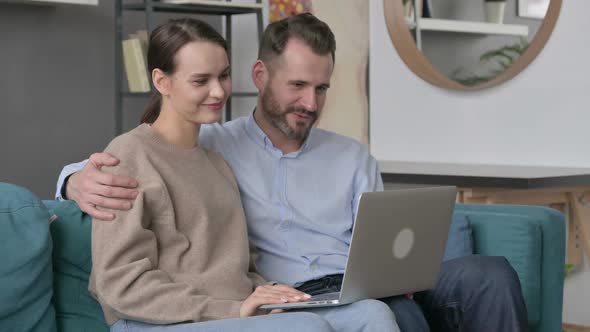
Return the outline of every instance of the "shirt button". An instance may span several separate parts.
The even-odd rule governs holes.
[[[289,223],[287,221],[283,221],[282,223],[281,221],[280,228],[284,230],[288,228],[289,227]]]

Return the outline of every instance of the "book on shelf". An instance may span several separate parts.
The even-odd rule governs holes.
[[[144,52],[147,54],[148,45],[149,37],[147,30],[137,30],[135,33],[129,34],[129,38],[132,39],[132,38],[136,38],[140,39]]]
[[[128,87],[130,92],[148,92],[151,90],[150,79],[148,73],[146,51],[146,46],[140,37],[136,36],[122,41],[123,60],[125,71],[127,77]]]

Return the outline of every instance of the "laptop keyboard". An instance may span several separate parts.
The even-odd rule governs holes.
[[[340,293],[338,292],[333,292],[331,293],[327,293],[313,296],[307,301],[318,301],[335,300],[339,299]]]

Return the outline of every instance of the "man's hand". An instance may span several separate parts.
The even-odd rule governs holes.
[[[120,161],[107,153],[96,153],[91,155],[88,162],[82,170],[70,176],[66,186],[66,194],[67,198],[73,200],[79,205],[80,209],[94,218],[102,220],[113,220],[115,216],[113,213],[102,211],[96,208],[106,208],[118,210],[129,210],[132,206],[132,202],[136,197],[139,192],[135,189],[138,185],[137,181],[132,178],[103,173],[101,170],[102,166],[116,166]]]
[[[242,304],[240,308],[240,317],[247,317],[270,313],[267,311],[258,309],[261,305],[270,304],[277,304],[291,302],[299,302],[308,300],[311,296],[286,285],[267,285],[263,286],[258,286],[255,290]],[[279,311],[273,311],[274,314]]]

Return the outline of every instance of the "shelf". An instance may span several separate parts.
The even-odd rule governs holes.
[[[420,30],[425,31],[453,32],[458,33],[486,34],[487,35],[506,35],[527,37],[529,32],[528,26],[524,25],[504,24],[489,23],[483,22],[467,21],[427,18],[419,18],[418,23]],[[410,29],[415,29],[416,22],[406,20]]]
[[[152,6],[153,10],[157,12],[182,13],[186,13],[212,15],[229,15],[255,13],[260,12],[264,8],[263,4],[253,3],[229,3],[224,1],[206,0],[167,0],[164,2],[154,2]],[[142,4],[124,4],[123,9],[127,10],[144,11],[147,7]]]
[[[95,6],[98,5],[98,0],[0,0],[0,4],[3,3],[14,3],[25,4],[48,5],[69,4],[80,5],[91,5]]]

